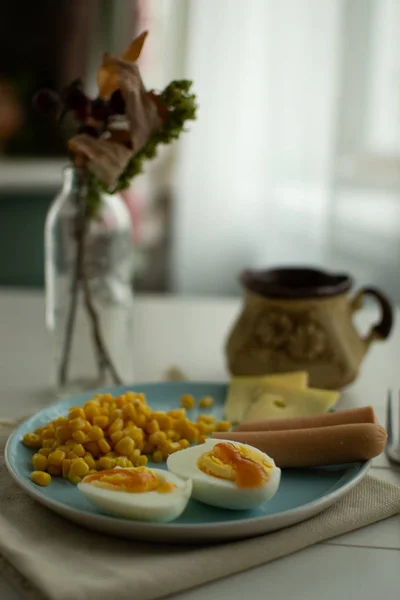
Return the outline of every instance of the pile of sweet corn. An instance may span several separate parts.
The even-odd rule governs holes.
[[[192,443],[202,443],[207,436],[215,431],[228,431],[231,424],[227,421],[217,421],[213,415],[200,414],[195,422],[188,419],[186,410],[195,408],[195,400],[189,393],[181,397],[181,408],[167,411],[153,411],[147,403],[143,393],[128,392],[118,397],[114,397],[110,394],[96,395],[82,407],[74,407],[70,409],[67,417],[59,417],[30,433],[25,434],[23,441],[24,445],[37,450],[32,458],[33,472],[30,479],[36,484],[45,486],[49,484],[52,476],[61,476],[74,484],[79,483],[84,476],[102,470],[111,469],[117,466],[125,468],[147,465],[149,455],[153,462],[161,463],[172,453],[188,447]],[[213,400],[210,396],[199,400],[199,406],[203,408],[212,406]]]

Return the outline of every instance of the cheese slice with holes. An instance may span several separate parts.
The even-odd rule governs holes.
[[[335,405],[339,397],[339,392],[308,388],[304,390],[292,389],[288,386],[287,387],[264,384],[264,390],[257,393],[257,397],[251,405],[244,418],[244,422],[254,422],[277,418],[290,418],[301,417],[325,413]]]
[[[297,371],[299,372],[286,373],[253,377],[254,376],[234,377],[231,380],[224,408],[225,418],[233,423],[238,423],[242,421],[250,406],[257,396],[257,389],[262,390],[263,384],[288,385],[297,389],[306,389],[308,384],[308,376],[307,372]]]

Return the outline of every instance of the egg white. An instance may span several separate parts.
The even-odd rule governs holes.
[[[175,485],[176,489],[166,493],[154,491],[139,493],[134,493],[104,489],[82,481],[78,486],[79,490],[84,494],[86,498],[107,514],[134,520],[160,522],[168,522],[174,520],[182,514],[186,507],[192,492],[192,482],[187,479],[182,479],[172,473],[159,469],[150,469],[160,478]]]
[[[202,444],[178,451],[167,458],[167,469],[180,477],[184,477],[193,482],[192,497],[197,500],[216,507],[238,510],[252,509],[257,507],[271,499],[277,491],[280,483],[281,471],[270,457],[261,452],[273,466],[269,473],[269,480],[258,488],[239,488],[234,482],[209,475],[198,468],[197,462],[201,455],[211,450],[217,444],[228,440],[208,439]],[[238,447],[245,447],[255,450],[252,446],[235,442],[229,442]]]

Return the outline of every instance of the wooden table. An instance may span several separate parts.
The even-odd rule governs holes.
[[[238,600],[243,598],[243,590],[251,600],[262,600],[266,598],[318,600],[374,600],[379,597],[396,597],[395,589],[399,589],[400,547],[400,515],[388,520],[315,546],[288,557],[180,595],[181,600],[203,600],[211,598]],[[227,332],[239,309],[238,299],[164,297],[140,296],[135,301],[135,350],[133,358],[137,382],[158,381],[169,366],[178,365],[191,379],[215,381],[227,379],[222,348]],[[51,360],[48,341],[44,325],[44,299],[41,293],[1,290],[0,295],[0,338],[2,345],[0,356],[0,416],[10,418],[32,413],[49,401],[48,392],[48,379]],[[400,327],[396,327],[390,341],[373,346],[363,364],[359,379],[342,394],[338,407],[351,407],[373,404],[380,419],[384,420],[385,399],[387,388],[400,389]],[[373,462],[373,474],[387,481],[400,484],[400,468],[393,468],[382,455]],[[20,600],[19,596],[5,581],[0,579],[0,600]],[[371,310],[366,310],[358,316],[360,329],[365,329],[376,316]]]

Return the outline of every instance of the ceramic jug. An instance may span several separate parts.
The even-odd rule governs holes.
[[[246,376],[302,370],[309,372],[309,385],[322,388],[337,389],[353,381],[357,376],[361,363],[372,341],[388,339],[393,323],[393,312],[390,302],[382,292],[372,287],[363,288],[350,299],[349,292],[352,286],[352,278],[344,274],[333,274],[312,268],[283,268],[261,271],[245,270],[240,277],[244,292],[244,306],[227,339],[226,348],[227,365],[231,375]],[[381,314],[379,323],[372,325],[367,335],[363,337],[358,332],[353,322],[354,313],[360,309],[366,296],[370,296],[379,304]]]

